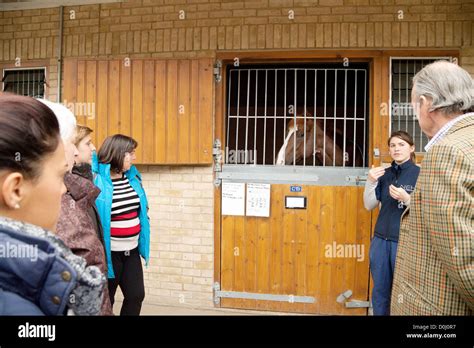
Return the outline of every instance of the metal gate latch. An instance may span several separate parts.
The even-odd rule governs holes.
[[[368,180],[367,179],[368,172],[367,171],[366,175],[360,176],[362,175],[358,175],[356,176],[350,175],[346,176],[346,181],[349,182],[355,182],[357,185]]]
[[[336,300],[339,303],[343,303],[349,298],[352,296],[352,292],[351,290],[347,290],[339,295]]]
[[[371,301],[353,300],[347,301],[352,295],[353,294],[352,290],[349,289],[339,295],[336,300],[339,303],[344,304],[346,308],[371,308]]]

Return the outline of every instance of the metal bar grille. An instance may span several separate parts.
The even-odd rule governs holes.
[[[45,72],[45,68],[22,68],[20,69],[3,69],[3,79],[2,77],[3,87],[1,91],[13,93],[25,96],[29,96],[37,98],[44,98]]]
[[[318,64],[318,68],[313,66],[274,68],[257,66],[253,67],[245,66],[228,68],[226,151],[225,164],[246,165],[275,165],[350,167],[364,167],[366,163],[366,128],[368,124],[367,106],[368,65],[360,62],[357,67],[347,68],[336,68],[331,64]]]
[[[428,139],[419,126],[417,119],[411,104],[411,99],[412,79],[423,67],[437,60],[450,60],[449,57],[425,57],[421,58],[391,58],[391,99],[390,116],[391,120],[390,125],[390,132],[399,130],[403,130],[412,135],[415,143],[415,152],[425,152],[424,147],[428,143]]]

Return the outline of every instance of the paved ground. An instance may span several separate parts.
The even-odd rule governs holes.
[[[142,308],[141,315],[176,315],[187,316],[191,315],[208,316],[234,316],[257,315],[300,315],[298,314],[261,311],[241,310],[233,309],[211,308],[207,309],[170,306],[148,304],[144,304]],[[117,299],[114,305],[114,314],[119,315],[122,302]]]

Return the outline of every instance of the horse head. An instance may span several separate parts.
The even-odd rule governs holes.
[[[333,135],[323,129],[322,120],[315,121],[312,115],[307,113],[305,118],[299,117],[290,119],[287,125],[287,130],[284,142],[279,151],[276,161],[276,165],[288,165],[295,164],[299,165],[303,164],[310,165],[332,165],[343,166],[344,157],[342,148],[334,142]],[[341,138],[344,134],[339,134]]]
[[[313,140],[314,124],[314,120],[310,119],[298,118],[292,118],[287,125],[287,130],[284,143],[279,152],[276,161],[276,165],[289,165],[301,162],[306,158],[312,156],[314,151],[313,147],[314,143]],[[311,115],[307,115],[307,117],[311,117]]]

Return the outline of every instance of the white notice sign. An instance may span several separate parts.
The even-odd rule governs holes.
[[[247,205],[246,216],[270,217],[270,184],[257,184],[247,183]]]
[[[222,215],[230,215],[245,216],[245,183],[233,183],[224,181],[222,184]]]

